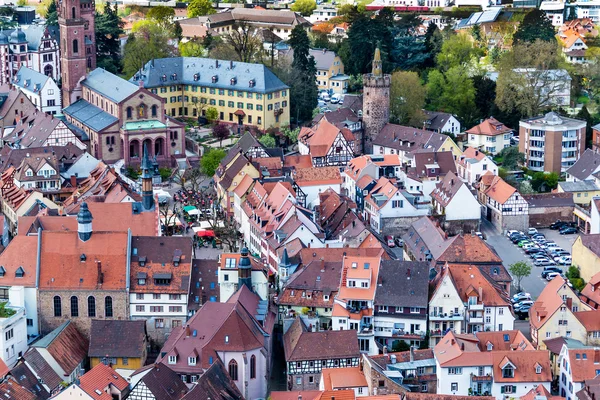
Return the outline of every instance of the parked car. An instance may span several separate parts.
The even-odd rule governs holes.
[[[534,302],[533,301],[529,299],[530,300],[523,300],[519,302],[514,305],[515,308],[520,308],[527,305],[528,306],[529,306],[533,305]]]
[[[537,229],[535,228],[529,228],[528,231],[528,235],[533,235],[538,233]]]
[[[330,101],[330,97],[328,93],[326,92],[321,92],[320,95],[320,99],[324,101],[324,102],[328,102]]]
[[[334,104],[340,103],[340,102],[342,99],[341,94],[337,94],[337,93],[332,96],[331,97],[331,103]]]
[[[547,277],[548,273],[555,272],[562,273],[562,268],[561,268],[557,266],[549,266],[545,267],[541,274],[541,277],[545,279]]]
[[[570,227],[566,227],[562,229],[559,232],[561,235],[572,234],[578,233],[578,230],[576,228]]]
[[[475,232],[475,235],[482,239],[482,240],[486,240],[486,239],[485,235],[481,232]]]
[[[519,292],[513,296],[512,301],[513,303],[517,303],[523,300],[531,300],[531,296],[530,293],[524,292]]]
[[[531,255],[538,253],[542,253],[544,251],[538,247],[530,247],[525,250],[525,253]]]
[[[520,232],[516,230],[508,230],[506,234],[507,237],[509,237],[515,234],[519,234]]]
[[[531,307],[531,305],[524,305],[524,306],[516,308],[514,311],[518,314],[521,315],[521,318],[525,318],[524,314],[527,314],[529,311]]]
[[[392,248],[396,246],[395,245],[394,237],[390,235],[389,236],[385,236],[385,240],[388,247]]]
[[[561,274],[557,272],[549,272],[546,276],[546,280],[549,281],[553,280],[556,276],[560,276]]]
[[[327,106],[327,104],[322,100],[318,100],[318,102],[317,107],[322,108],[326,108]]]
[[[519,236],[513,236],[511,239],[512,242],[516,244],[517,243],[524,240],[529,240],[529,238],[525,236],[517,235]]]
[[[395,240],[396,245],[399,247],[403,247],[404,244],[403,239],[399,238],[401,237],[396,237]]]
[[[534,265],[537,266],[548,266],[557,264],[552,260],[548,259],[538,259],[534,261]]]
[[[530,255],[531,258],[535,260],[540,259],[548,259],[548,256],[546,254],[539,252],[541,253],[534,253]]]
[[[570,256],[565,256],[561,257],[557,260],[558,264],[563,265],[569,265],[569,267],[572,263],[572,260]]]
[[[533,244],[529,239],[525,239],[517,243],[518,247],[522,247],[527,244]]]

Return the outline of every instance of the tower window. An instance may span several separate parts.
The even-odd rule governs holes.
[[[78,53],[78,40],[76,39],[74,39],[72,43],[73,51],[74,53]]]
[[[72,19],[75,19],[76,17],[76,8],[74,7],[72,7]]]

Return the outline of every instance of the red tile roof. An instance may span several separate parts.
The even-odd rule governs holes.
[[[507,296],[501,289],[495,286],[486,279],[477,266],[469,266],[457,264],[449,264],[447,268],[462,300],[466,303],[471,292],[477,292],[478,303],[482,303],[488,306],[511,306]]]
[[[322,167],[318,168],[296,168],[296,169],[293,175],[294,181],[300,186],[334,185],[341,185],[342,180],[339,167]]]
[[[81,375],[79,387],[94,399],[97,400],[112,400],[110,393],[112,387],[116,388],[119,392],[123,392],[128,387],[129,383],[114,370],[110,367],[102,363],[100,363],[82,376]],[[98,391],[101,392],[99,395]]]
[[[504,124],[492,117],[485,120],[481,123],[466,131],[466,133],[471,134],[491,136],[503,135],[503,134],[512,132],[512,129],[505,126]]]
[[[70,374],[86,359],[89,345],[88,339],[82,335],[71,321],[67,321],[57,328],[33,344],[32,347],[39,351],[40,348],[45,348],[50,355],[66,373]]]
[[[7,286],[16,285],[28,287],[35,287],[36,279],[36,269],[37,261],[36,248],[38,240],[38,236],[32,236],[16,235],[9,243],[5,250],[0,255],[0,264],[4,269],[5,273],[3,277],[0,277],[0,283]],[[23,268],[25,273],[23,277],[17,278],[15,273],[18,268]]]
[[[37,398],[35,395],[24,387],[18,384],[15,379],[11,377],[5,381],[0,384],[0,397],[4,400],[36,400]]]
[[[513,194],[518,193],[516,189],[507,183],[501,178],[495,175],[490,186],[486,191],[485,194],[500,204],[504,204]]]

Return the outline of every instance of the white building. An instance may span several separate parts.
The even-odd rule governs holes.
[[[491,158],[480,151],[472,147],[469,147],[464,150],[463,154],[457,161],[457,171],[460,178],[471,186],[478,181],[485,173],[489,171],[494,175],[498,175],[498,168]]]
[[[471,147],[495,155],[499,153],[503,149],[511,145],[510,140],[513,134],[513,130],[494,118],[490,117],[474,127],[466,131],[467,137],[467,144]]]
[[[54,80],[51,77],[24,66],[19,69],[16,75],[10,82],[19,88],[28,97],[39,110],[52,115],[61,114],[61,92]]]
[[[243,256],[239,253],[234,254],[230,253],[224,253],[219,255],[218,279],[219,293],[219,298],[221,302],[225,302],[239,289],[239,271],[238,267],[240,260]],[[250,261],[252,266],[251,277],[253,291],[263,300],[268,300],[268,290],[269,292],[268,272],[260,260],[250,257]]]
[[[433,213],[444,217],[444,224],[454,224],[456,229],[460,229],[466,232],[479,227],[479,222],[481,215],[481,207],[478,201],[464,182],[457,177],[454,173],[449,172],[437,185],[435,190],[431,194],[432,199]]]
[[[539,9],[546,13],[546,15],[550,20],[555,27],[560,27],[564,22],[564,18],[565,2],[561,1],[551,0],[545,0],[541,2]]]
[[[450,133],[457,136],[461,131],[461,124],[454,115],[448,113],[440,112],[436,112],[428,111],[424,110],[425,115],[426,119],[424,123],[424,129],[436,132],[445,134]],[[433,0],[438,1],[440,0]]]
[[[502,178],[489,174],[485,176],[486,182],[482,180],[479,187],[479,201],[486,206],[485,216],[495,227],[497,231],[502,232],[509,229],[525,231],[529,226],[529,204],[516,189],[504,181]]]
[[[557,360],[559,367],[559,373],[558,377],[559,387],[559,395],[568,399],[577,399],[576,393],[583,389],[586,380],[594,379],[600,372],[600,355],[598,348],[590,347],[568,349],[568,345],[564,344]]]
[[[552,379],[551,367],[547,351],[536,350],[520,331],[479,332],[475,335],[456,335],[452,332],[448,332],[434,349],[436,363],[437,385],[437,395],[484,395],[491,396],[497,399],[519,398],[537,386],[542,385],[549,390]]]
[[[319,5],[307,19],[310,23],[315,24],[321,22],[328,21],[333,18],[337,16],[337,9],[335,6]]]
[[[16,307],[7,302],[3,309],[3,314],[0,318],[0,348],[2,352],[0,356],[7,366],[10,368],[15,365],[19,358],[24,354],[28,347],[27,336],[27,321],[24,307]]]

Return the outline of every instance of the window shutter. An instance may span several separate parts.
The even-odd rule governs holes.
[[[505,391],[505,387],[503,386],[501,386],[501,393],[504,393]]]
[[[513,386],[512,389],[512,393],[516,393],[517,389],[517,386]]]

